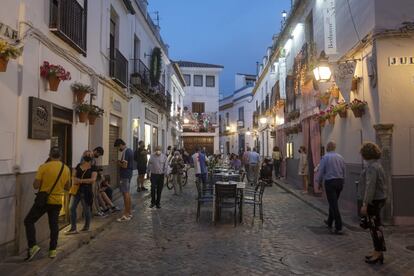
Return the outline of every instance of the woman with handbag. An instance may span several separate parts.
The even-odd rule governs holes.
[[[373,253],[365,257],[365,263],[374,264],[378,263],[383,264],[384,258],[383,252],[386,251],[385,241],[381,227],[382,225],[380,216],[381,210],[384,206],[387,198],[386,190],[387,184],[384,170],[379,160],[381,156],[381,151],[377,145],[368,141],[361,148],[360,152],[365,164],[365,168],[362,172],[360,182],[358,186],[358,197],[362,204],[360,212],[361,216],[363,216],[361,226],[365,229],[369,228],[374,245],[374,249]]]
[[[84,226],[80,231],[89,231],[90,224],[91,218],[91,211],[93,200],[93,195],[92,186],[95,182],[97,177],[97,172],[94,166],[92,166],[92,158],[86,155],[83,159],[82,163],[78,164],[74,170],[73,175],[72,186],[69,192],[71,196],[70,201],[70,214],[71,228],[65,232],[66,235],[77,234],[77,207],[80,201],[81,202],[84,216],[85,218],[85,222]]]

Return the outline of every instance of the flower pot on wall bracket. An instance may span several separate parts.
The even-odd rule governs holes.
[[[79,112],[78,114],[80,124],[81,123],[85,123],[88,119],[88,112]]]
[[[3,57],[0,57],[0,72],[5,72],[7,71],[7,67],[8,63],[9,60]]]
[[[341,119],[342,118],[347,118],[347,117],[348,112],[346,108],[345,110],[339,111],[338,112],[338,113]]]
[[[78,104],[82,104],[83,103],[85,98],[88,93],[89,92],[83,91],[74,91],[76,99],[76,103]]]
[[[354,113],[355,118],[360,118],[365,114],[365,110],[363,109],[352,109],[353,115]]]
[[[48,79],[49,86],[49,90],[52,91],[56,92],[58,89],[60,83],[60,79],[58,77],[54,76],[49,76]]]
[[[88,117],[89,123],[90,125],[94,125],[98,117],[97,115],[89,114],[88,113]]]

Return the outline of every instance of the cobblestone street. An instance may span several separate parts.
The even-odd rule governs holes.
[[[149,197],[136,205],[133,220],[127,223],[113,223],[95,239],[60,262],[55,263],[48,271],[49,275],[276,275],[409,275],[408,271],[414,267],[414,253],[388,242],[384,265],[371,266],[364,263],[363,258],[371,249],[371,242],[368,233],[346,229],[345,235],[341,236],[330,235],[323,225],[323,216],[303,202],[276,186],[265,189],[264,208],[265,221],[262,225],[259,219],[252,220],[252,208],[246,206],[244,214],[244,223],[233,227],[231,214],[225,215],[215,227],[211,220],[211,207],[203,207],[200,222],[195,221],[196,204],[195,199],[195,185],[191,182],[185,187],[183,196],[174,196],[171,191],[163,189],[162,209],[149,209]]]

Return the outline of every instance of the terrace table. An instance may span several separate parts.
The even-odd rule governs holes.
[[[230,181],[217,181],[216,184],[227,185],[225,184],[229,185],[236,184],[237,186],[237,190],[240,195],[239,212],[239,222],[241,223],[243,219],[243,196],[244,192],[243,192],[246,186],[246,183],[244,182]],[[214,224],[215,220],[215,185],[213,185],[213,200],[212,217],[212,221]]]

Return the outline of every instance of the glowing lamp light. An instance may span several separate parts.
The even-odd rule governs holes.
[[[184,124],[189,124],[189,119],[188,118],[184,118],[183,122],[184,120]]]
[[[259,120],[261,124],[266,124],[267,122],[267,118],[264,116],[259,119]]]
[[[231,127],[230,129],[230,126],[226,126],[226,131],[230,131]]]
[[[326,82],[330,80],[332,75],[332,73],[329,65],[328,58],[325,53],[326,52],[322,51],[319,58],[317,67],[313,70],[314,75],[315,79],[319,82]]]
[[[246,135],[249,136],[251,135],[251,133],[248,129],[248,131],[246,131]]]
[[[285,19],[287,18],[287,12],[288,11],[284,10],[282,12],[282,18]]]

